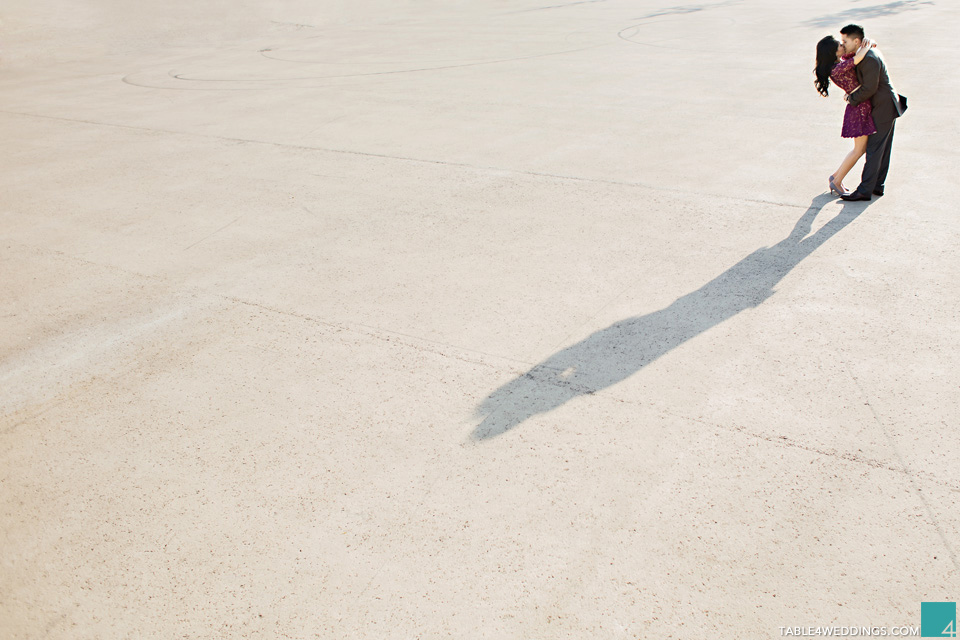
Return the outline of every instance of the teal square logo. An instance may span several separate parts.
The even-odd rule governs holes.
[[[935,637],[939,638],[946,637],[957,638],[957,607],[956,602],[921,602],[921,637]]]

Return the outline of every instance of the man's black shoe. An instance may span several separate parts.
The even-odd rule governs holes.
[[[857,192],[853,192],[849,194],[845,194],[840,196],[842,200],[847,201],[871,201],[871,195],[862,195]]]
[[[876,196],[883,196],[884,194],[884,190],[882,189],[878,189],[871,192]]]

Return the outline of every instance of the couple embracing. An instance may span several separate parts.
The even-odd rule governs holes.
[[[907,99],[897,94],[891,85],[883,58],[875,44],[866,38],[862,26],[851,24],[840,30],[841,41],[827,35],[817,45],[815,85],[821,95],[827,96],[831,80],[845,92],[846,108],[841,136],[854,139],[854,148],[845,158],[838,169],[829,179],[829,189],[848,201],[869,201],[873,195],[882,196],[889,167],[896,118],[902,115],[907,107]],[[866,157],[859,187],[849,193],[842,184],[843,179],[864,153]]]

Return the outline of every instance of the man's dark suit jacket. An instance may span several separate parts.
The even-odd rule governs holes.
[[[855,105],[870,99],[872,107],[872,114],[875,124],[879,127],[884,124],[890,123],[896,118],[902,115],[907,108],[906,99],[897,95],[891,86],[884,61],[871,49],[856,68],[857,76],[861,86],[850,94],[849,103]]]

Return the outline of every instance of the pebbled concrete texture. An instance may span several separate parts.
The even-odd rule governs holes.
[[[681,6],[647,1],[519,2],[163,3],[144,7],[108,1],[10,0],[0,10],[0,553],[0,638],[771,638],[787,625],[920,625],[920,601],[956,601],[960,592],[960,410],[956,121],[960,55],[952,44],[960,10],[947,2],[716,2]],[[839,136],[843,104],[815,94],[811,73],[815,41],[851,21],[861,22],[884,50],[895,85],[911,102],[898,126],[887,196],[846,205],[824,193],[827,177],[849,148]]]

